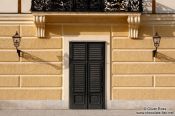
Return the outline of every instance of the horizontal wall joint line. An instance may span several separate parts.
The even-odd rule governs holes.
[[[56,90],[54,89],[58,90],[56,89],[61,90],[62,90],[62,87],[24,87],[20,86],[22,87],[0,87],[0,90],[26,90],[24,89],[29,90]]]
[[[133,87],[127,86],[129,87],[113,87],[111,88],[115,90],[116,89],[131,89],[129,90],[134,89],[147,89],[160,90],[160,89],[163,90],[172,89],[170,90],[175,89],[175,87],[152,87],[154,86],[150,87]]]

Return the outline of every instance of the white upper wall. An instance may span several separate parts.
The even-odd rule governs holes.
[[[17,13],[18,11],[18,0],[0,0],[0,13]]]
[[[156,6],[156,12],[159,13],[175,13],[175,0],[156,0],[156,4],[157,8]]]
[[[175,0],[156,0],[156,12],[159,13],[175,13]],[[18,11],[18,0],[0,0],[0,13],[17,13]],[[31,4],[31,0],[22,0],[22,9],[21,7],[22,13],[30,13],[31,11],[30,12]],[[152,0],[143,0],[144,4],[144,12],[147,13],[151,13],[152,11]]]
[[[175,13],[175,0],[156,0],[156,13]],[[152,11],[152,0],[143,0],[144,4],[144,12],[147,13],[151,13]]]
[[[0,13],[18,13],[18,0],[0,0]],[[21,11],[22,9],[22,13],[30,13],[31,4],[31,0],[20,0],[22,1],[21,5],[22,5]]]

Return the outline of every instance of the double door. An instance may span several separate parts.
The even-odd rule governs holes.
[[[70,57],[69,61],[70,87],[70,108],[73,109],[103,109],[105,106],[105,42],[70,42]]]

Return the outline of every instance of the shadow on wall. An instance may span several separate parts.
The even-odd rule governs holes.
[[[175,13],[175,9],[169,7],[159,2],[156,2],[156,9],[157,13]],[[145,13],[151,13],[152,11],[152,0],[144,0],[143,3],[143,9]],[[166,1],[169,2],[171,1]]]
[[[145,15],[142,15],[141,22],[140,30],[139,31],[139,35],[140,37],[145,36],[143,37],[150,36],[152,37],[157,31],[162,37],[173,37],[175,36],[174,33],[175,32],[174,29],[175,27],[173,21],[174,20],[173,18],[174,16],[170,13],[175,13],[175,7],[172,6],[175,6],[173,3],[174,3],[174,0],[156,0],[156,10],[157,14],[161,14],[162,12],[162,15],[156,15],[148,14],[151,13],[152,13],[152,0],[143,0],[143,5],[144,13],[148,13],[144,16]],[[156,20],[152,19],[153,16]],[[148,22],[148,25],[144,25],[147,24]],[[147,17],[146,18],[146,19],[143,18]],[[146,22],[145,24],[143,23]],[[142,29],[143,27],[143,31]],[[163,22],[164,21],[166,22]]]
[[[64,69],[68,69],[69,67],[69,62],[68,64],[69,60],[69,56],[66,52],[64,55]]]
[[[166,62],[175,62],[175,59],[166,55],[159,52],[157,52],[157,57],[155,57],[161,61]]]
[[[161,3],[156,1],[156,9],[157,13],[175,13],[175,9],[167,6]],[[151,13],[152,11],[152,0],[144,0],[143,3],[143,11],[146,13]]]
[[[102,35],[109,34],[110,30],[111,30],[110,25],[125,24],[128,28],[127,21],[127,16],[120,16],[122,17],[114,16],[110,16],[106,15],[102,16],[81,16],[73,16],[69,15],[71,16],[47,16],[46,19],[46,38],[59,37],[66,35],[67,36],[71,36],[88,35]],[[118,29],[117,30],[122,32],[124,30]],[[111,13],[106,13],[109,14]],[[127,31],[126,29],[125,31]]]
[[[169,7],[162,4],[158,2],[156,4],[157,9],[156,7],[157,14],[158,13],[175,13],[175,9]],[[172,4],[173,4],[173,3],[172,2]]]
[[[49,65],[58,70],[59,68],[60,70],[60,67],[51,63],[48,62],[38,57],[32,55],[26,52],[22,51],[21,52],[21,57],[28,61],[37,62],[43,62],[45,64]]]

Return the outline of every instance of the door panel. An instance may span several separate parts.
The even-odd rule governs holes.
[[[85,85],[86,81],[85,78],[86,80],[86,64],[82,63],[73,63],[73,74],[74,72],[73,78],[74,76],[73,81],[73,92],[75,93],[80,92],[78,93],[82,92],[85,92],[86,90],[86,83]]]
[[[97,62],[91,63],[93,62],[89,63],[89,68],[88,66],[89,70],[88,68],[89,72],[89,77],[88,75],[89,81],[88,80],[89,84],[89,92],[101,92],[102,91],[102,87],[101,86],[103,82],[103,77],[102,79],[103,75],[102,71],[103,67],[101,63],[95,63]]]
[[[94,42],[95,43],[89,42],[70,42],[70,108],[75,109],[100,109],[104,108],[104,97],[105,89],[104,85],[105,77],[105,43],[103,42],[98,42],[100,43]]]
[[[104,84],[103,80],[104,82],[103,78],[104,80],[104,69],[103,71],[104,67],[103,62],[91,62],[93,61],[89,62],[88,67],[89,74],[88,79],[89,77],[88,84],[89,84],[88,89],[89,90],[88,93],[89,102],[88,100],[89,108],[89,109],[98,108],[103,108],[103,100],[104,102],[103,98]]]
[[[82,61],[86,61],[86,44],[84,43],[73,43],[75,44],[70,44],[70,48],[71,46],[70,51],[70,56],[71,60],[69,61],[79,61],[77,62]]]
[[[105,53],[104,55],[105,51],[105,43],[102,44],[101,42],[101,44],[97,43],[92,43],[88,44],[88,60],[91,61],[101,61],[99,62],[104,61],[105,55],[104,57]]]
[[[70,80],[71,84],[70,82],[70,87],[71,91],[70,96],[72,100],[70,100],[71,104],[71,108],[74,109],[74,108],[77,109],[84,109],[88,106],[86,106],[87,102],[86,100],[87,95],[86,90],[86,65],[85,63],[73,62],[70,64],[70,68],[72,69],[70,72],[71,77]]]

